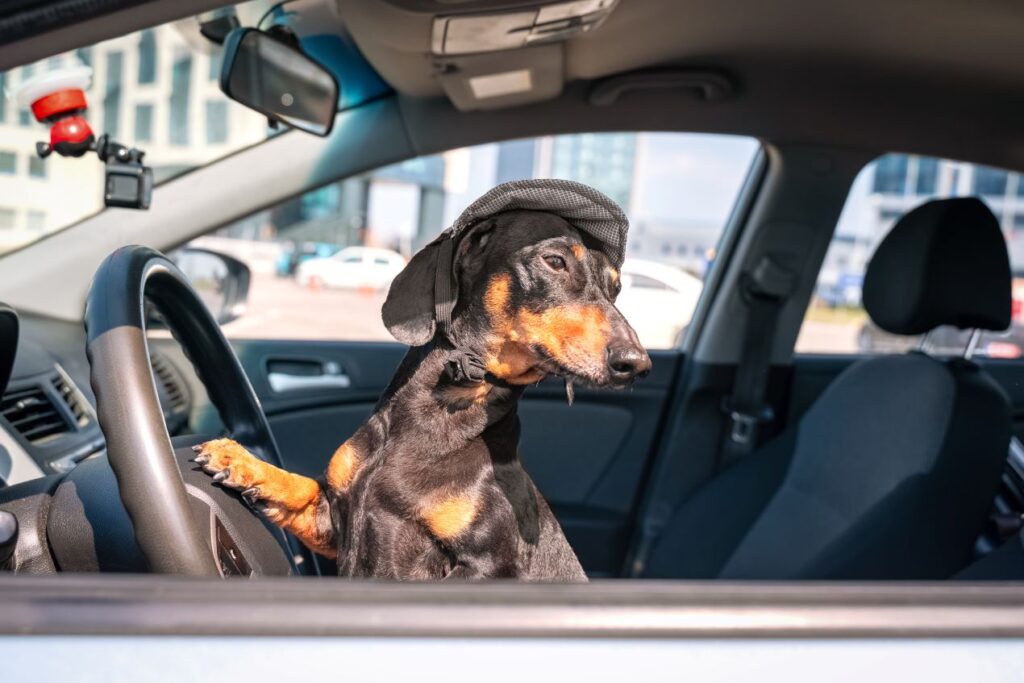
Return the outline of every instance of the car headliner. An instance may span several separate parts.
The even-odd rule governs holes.
[[[743,0],[621,0],[602,28],[564,44],[566,90],[555,100],[516,108],[507,133],[495,130],[494,138],[514,137],[541,126],[551,130],[638,128],[635,122],[614,116],[615,107],[572,106],[573,121],[551,123],[550,118],[565,113],[558,101],[585,100],[589,81],[633,70],[665,66],[715,68],[731,75],[738,87],[734,96],[723,102],[707,103],[684,91],[661,90],[631,93],[624,97],[654,110],[643,124],[648,128],[706,131],[752,135],[769,140],[852,147],[877,151],[899,150],[933,154],[1015,168],[1024,168],[1024,40],[1024,4],[1011,2],[965,3],[958,0],[848,0],[819,3],[790,0],[754,4]],[[456,4],[416,0],[335,0],[342,18],[366,57],[403,98],[418,104],[442,97],[429,54],[431,14],[408,11],[402,7],[431,8],[446,14],[517,3],[471,0]],[[93,7],[119,5],[125,8],[78,25],[10,42],[12,16],[0,17],[0,39],[7,38],[0,69],[225,3],[194,0],[96,3]],[[453,112],[459,126],[471,125],[480,114]],[[416,117],[417,106],[405,106],[406,117]],[[536,118],[549,118],[546,126],[529,125]]]

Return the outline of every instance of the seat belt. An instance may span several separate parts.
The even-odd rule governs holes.
[[[746,318],[742,348],[731,395],[723,400],[723,408],[731,419],[720,465],[725,466],[749,453],[756,446],[759,429],[774,419],[772,408],[765,400],[777,320],[795,284],[795,275],[766,256],[751,270],[741,275],[741,294],[748,311]]]

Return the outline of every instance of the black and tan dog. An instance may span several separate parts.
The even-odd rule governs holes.
[[[436,257],[430,248],[418,253],[393,283],[385,307],[385,320],[395,337],[413,345],[371,417],[334,454],[321,481],[286,472],[259,460],[230,439],[203,443],[196,461],[221,484],[241,491],[270,518],[318,553],[336,558],[341,576],[436,580],[447,577],[582,581],[586,578],[554,515],[519,461],[517,403],[524,387],[553,375],[592,386],[624,387],[650,369],[650,360],[632,329],[614,305],[620,276],[596,241],[553,213],[517,210],[500,213],[471,227],[453,243],[453,272],[459,295],[447,335],[435,334],[433,287]],[[454,369],[468,357],[478,359],[484,370],[477,379]]]

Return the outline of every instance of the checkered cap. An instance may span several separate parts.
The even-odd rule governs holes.
[[[474,224],[495,214],[512,210],[532,210],[548,212],[563,218],[578,229],[587,233],[600,242],[601,248],[616,268],[621,267],[625,254],[628,220],[621,208],[610,198],[591,187],[574,181],[555,179],[533,179],[509,182],[496,186],[471,204],[444,233],[453,238]]]

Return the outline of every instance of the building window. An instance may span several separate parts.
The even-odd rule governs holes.
[[[46,231],[46,213],[42,211],[28,210],[26,217],[26,226],[29,231],[41,233]]]
[[[156,38],[154,30],[144,30],[140,36],[138,50],[138,84],[150,84],[156,81],[157,60]]]
[[[973,193],[985,196],[1000,196],[1005,195],[1008,181],[1008,172],[1002,170],[991,168],[975,166],[973,178]]]
[[[153,112],[153,105],[147,104],[139,104],[135,106],[134,133],[134,140],[139,143],[152,141]]]
[[[227,117],[227,102],[223,101],[206,101],[206,137],[207,143],[212,144],[224,143],[228,140]]]
[[[937,158],[918,158],[918,169],[915,190],[916,194],[923,195],[931,195],[936,194],[939,162]]]
[[[0,230],[10,230],[15,228],[16,218],[16,211],[12,208],[0,207]]]
[[[192,60],[188,54],[181,54],[175,60],[172,71],[172,86],[169,101],[169,113],[170,119],[169,140],[172,145],[183,146],[189,144],[189,96]]]
[[[47,71],[56,71],[60,69],[63,65],[63,57],[60,55],[50,57],[47,61]]]
[[[878,160],[875,165],[875,174],[873,186],[873,192],[877,193],[902,195],[905,191],[908,162],[907,156],[903,155],[890,154]]]
[[[208,79],[212,81],[219,80],[222,62],[222,51],[218,50],[209,56],[208,73]]]
[[[14,152],[0,151],[0,174],[11,175],[15,174],[17,169],[17,158]]]
[[[30,127],[33,121],[33,117],[28,109],[20,109],[18,113],[18,124],[23,127]]]
[[[4,72],[0,72],[0,124],[5,123],[7,119],[7,107],[6,86],[6,75]]]
[[[81,63],[87,66],[92,66],[92,46],[88,47],[80,48],[76,50],[76,54]]]
[[[47,167],[44,159],[32,153],[29,157],[29,175],[34,178],[40,178],[45,179],[47,176]]]
[[[26,81],[34,76],[36,66],[35,63],[31,63],[24,66],[22,68],[21,78],[22,82]]]
[[[119,139],[119,119],[122,90],[123,52],[115,51],[107,54],[105,91],[103,102],[103,132],[115,139]]]

